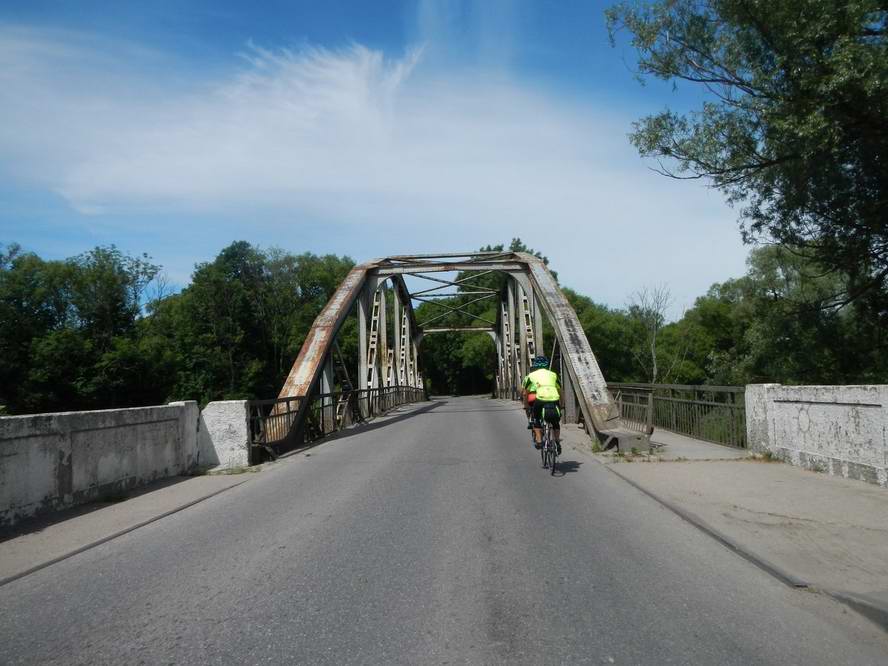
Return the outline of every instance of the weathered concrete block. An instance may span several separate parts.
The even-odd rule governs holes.
[[[747,424],[747,448],[753,452],[762,453],[769,450],[770,435],[769,431],[768,410],[769,393],[775,389],[780,384],[761,384],[759,385],[747,385],[745,393],[745,404]]]
[[[746,399],[748,447],[757,452],[769,451],[787,462],[805,468],[888,486],[888,385],[833,386],[786,386],[768,384],[747,386]]]
[[[241,400],[211,402],[201,411],[198,438],[199,447],[198,464],[201,468],[230,468],[247,466],[249,462],[250,436],[249,427],[249,410],[248,401]]]
[[[197,421],[196,402],[174,405],[127,409],[58,413],[0,418],[0,525],[13,523],[23,518],[53,511],[119,493],[155,480],[187,471],[195,454]]]
[[[197,464],[199,442],[198,438],[200,423],[200,409],[197,401],[181,401],[168,403],[181,409],[180,423],[181,427],[181,450],[180,467],[185,470],[192,470]]]

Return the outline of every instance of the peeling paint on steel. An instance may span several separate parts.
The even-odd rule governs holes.
[[[553,325],[586,421],[598,432],[613,431],[619,427],[619,414],[607,390],[606,382],[575,313],[542,260],[526,253],[496,253],[477,260],[423,261],[418,257],[395,257],[368,262],[352,269],[315,321],[278,397],[298,397],[307,395],[318,378],[339,328],[363,290],[367,288],[373,289],[388,279],[392,281],[401,303],[409,315],[413,341],[407,351],[407,375],[411,374],[413,359],[412,349],[422,332],[416,324],[408,290],[401,275],[411,273],[492,270],[522,275],[528,276],[541,306]],[[497,329],[503,325],[502,313],[497,313]],[[429,259],[440,259],[450,255],[428,255]]]
[[[526,262],[534,286],[539,293],[544,307],[547,311],[572,376],[576,380],[578,397],[585,416],[599,432],[617,427],[619,416],[607,390],[606,382],[574,310],[567,301],[545,264],[538,258],[525,254],[518,254]]]
[[[331,347],[337,331],[364,285],[368,273],[375,265],[371,263],[357,266],[351,270],[314,322],[283,386],[278,397],[299,397],[307,395],[319,372],[325,358]]]

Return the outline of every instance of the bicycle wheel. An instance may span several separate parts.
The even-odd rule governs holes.
[[[543,430],[540,451],[541,453],[542,465],[545,470],[548,466],[548,455],[550,443],[550,435],[548,425],[546,425]]]
[[[556,445],[552,442],[549,453],[550,459],[550,474],[553,475],[555,474],[556,462],[557,452],[555,447]]]

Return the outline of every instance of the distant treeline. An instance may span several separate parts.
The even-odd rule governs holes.
[[[276,396],[314,318],[354,263],[346,257],[289,254],[276,249],[265,251],[237,241],[221,251],[214,261],[196,265],[191,284],[177,294],[168,293],[158,267],[147,256],[129,257],[113,247],[96,249],[65,261],[48,261],[11,245],[0,256],[0,403],[11,413],[93,409],[159,404],[170,400],[195,399],[203,403],[212,400]]]
[[[667,323],[666,314],[671,298],[666,288],[655,286],[627,296],[626,308],[610,308],[564,287],[607,380],[671,383],[737,385],[762,382],[843,384],[888,382],[888,294],[879,290],[870,291],[849,302],[841,297],[848,292],[847,278],[834,271],[826,271],[811,258],[788,247],[760,246],[751,251],[745,276],[713,285],[678,321]],[[479,393],[489,390],[495,377],[496,357],[494,346],[487,336],[468,333],[444,336],[431,334],[423,342],[426,377],[435,393]],[[443,303],[452,307],[458,302],[476,316],[495,322],[497,304],[492,300],[466,305],[475,296],[465,295]],[[437,321],[435,325],[478,326],[477,321],[451,314]],[[468,283],[493,288],[501,286],[502,276],[488,275]],[[421,322],[443,311],[431,304],[422,304],[416,311]],[[554,347],[551,329],[545,325],[543,351],[548,355]],[[534,252],[516,238],[508,250]],[[481,248],[502,251],[504,245]]]
[[[48,261],[11,244],[0,252],[0,403],[11,414],[148,405],[183,399],[209,400],[275,397],[312,323],[354,262],[347,257],[290,254],[279,249],[262,250],[240,240],[227,247],[211,262],[197,264],[188,287],[171,294],[158,267],[148,256],[131,257],[112,247],[100,247],[64,261]],[[679,321],[666,324],[662,299],[632,298],[626,309],[611,309],[566,289],[606,377],[612,381],[736,384],[771,381],[787,383],[882,383],[888,380],[888,309],[879,292],[843,305],[829,301],[842,287],[835,274],[820,274],[808,261],[778,246],[753,249],[746,276],[712,286]],[[423,342],[422,362],[430,390],[436,393],[481,393],[491,391],[497,361],[493,344],[485,334],[429,335]],[[350,366],[357,362],[357,339],[354,317],[348,318],[339,340]],[[494,299],[466,306],[475,315],[495,321]],[[424,303],[416,310],[420,323],[444,311]],[[498,289],[503,276],[489,274],[472,282]],[[449,314],[437,323],[470,326],[474,321]],[[543,348],[551,349],[553,335],[547,326]],[[509,249],[531,251],[516,238]],[[450,305],[473,297],[457,295]]]

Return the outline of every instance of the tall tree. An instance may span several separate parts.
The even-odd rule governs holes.
[[[888,114],[888,7],[883,0],[661,0],[645,3],[623,2],[606,11],[612,41],[626,28],[638,53],[638,75],[704,86],[709,96],[698,111],[683,114],[668,110],[644,118],[635,124],[631,139],[642,155],[657,158],[662,173],[677,178],[705,178],[726,194],[729,201],[740,206],[744,239],[775,241],[815,259],[822,268],[847,274],[839,292],[822,295],[822,306],[837,307],[868,292],[882,292],[873,307],[884,308],[888,265]]]
[[[135,257],[126,255],[113,246],[97,248],[66,261],[44,261],[32,253],[24,253],[16,246],[11,246],[0,258],[0,393],[14,412],[64,410],[145,404],[145,400],[162,399],[144,362],[147,356],[136,351],[145,288],[159,271],[146,255]]]
[[[642,333],[640,340],[641,344],[634,347],[633,352],[637,362],[645,370],[649,383],[656,383],[660,379],[658,357],[663,351],[658,349],[658,339],[661,331],[666,322],[666,313],[672,302],[671,292],[665,284],[653,287],[644,287],[631,295],[628,310],[630,318],[635,322]]]

